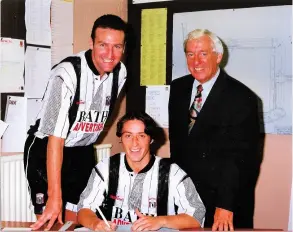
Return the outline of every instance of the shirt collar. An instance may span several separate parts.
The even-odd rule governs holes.
[[[144,173],[149,171],[152,167],[155,161],[155,156],[153,155],[152,154],[149,162],[142,170],[138,172],[138,174],[140,173]],[[132,172],[133,172],[133,171],[129,165],[126,158],[126,153],[124,157],[125,166],[127,170],[127,171]]]
[[[92,50],[90,49],[85,52],[85,57],[88,65],[91,70],[94,74],[98,76],[100,75],[93,62],[92,57]]]

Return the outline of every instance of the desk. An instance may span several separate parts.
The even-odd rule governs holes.
[[[17,228],[21,227],[26,228],[30,226],[34,222],[11,222],[3,221],[2,220],[1,225],[2,228],[7,227],[17,227]],[[278,231],[284,231],[281,229],[237,229],[234,231],[247,231],[245,232],[252,231],[271,231],[269,232]],[[192,228],[190,229],[185,229],[182,231],[211,231],[211,228],[196,228],[192,229]],[[58,231],[62,226],[61,224],[57,223],[51,228],[50,232],[51,231]],[[66,231],[73,231],[76,225],[77,224],[74,224],[70,226]],[[41,231],[44,230],[45,227],[43,226],[37,231]]]
[[[22,222],[6,221],[1,221],[1,228],[9,227],[20,228],[26,228],[31,227],[29,226],[33,224],[33,222]],[[62,226],[61,224],[57,223],[56,222],[50,230],[51,231],[58,231]],[[67,231],[73,231],[76,225],[74,224],[67,229]],[[45,227],[46,226],[42,226],[38,231],[44,231]]]

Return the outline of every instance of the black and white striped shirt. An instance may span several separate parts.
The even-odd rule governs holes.
[[[52,70],[47,88],[43,100],[42,107],[36,119],[40,119],[40,123],[37,131],[35,134],[37,137],[42,138],[51,135],[65,139],[65,146],[69,147],[90,145],[96,141],[99,135],[103,130],[109,111],[113,78],[113,73],[106,73],[101,79],[98,72],[95,68],[91,56],[91,49],[77,54],[81,59],[80,95],[77,116],[71,128],[69,124],[68,112],[73,100],[77,83],[76,74],[72,64],[68,62],[61,63]],[[118,78],[118,95],[121,90],[126,80],[126,68],[122,62]]]
[[[147,168],[137,174],[133,172],[128,165],[125,157],[125,153],[119,153],[120,157],[119,178],[119,182],[116,196],[109,196],[115,200],[112,212],[112,221],[119,225],[132,223],[138,219],[134,211],[137,207],[144,215],[150,215],[157,216],[157,203],[158,187],[159,165],[161,158],[156,156],[152,157],[152,165],[147,165]],[[169,176],[169,187],[167,211],[167,215],[174,215],[184,213],[193,217],[202,225],[203,225],[205,213],[205,208],[198,193],[192,181],[180,167],[176,164],[171,164]],[[80,200],[77,207],[78,211],[83,208],[87,208],[95,212],[98,206],[100,207],[104,200],[104,191],[108,192],[109,169],[109,158],[107,158],[98,163],[93,170],[88,182],[87,186],[81,195]]]

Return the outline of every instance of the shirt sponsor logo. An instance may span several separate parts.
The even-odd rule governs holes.
[[[128,210],[128,208],[120,208],[116,206],[114,206],[113,209],[112,218],[112,222],[113,222],[118,225],[123,225],[130,224],[138,220],[138,216],[136,214],[134,210]],[[144,215],[149,216],[158,216],[155,214],[149,214],[143,213]]]
[[[134,211],[133,210],[129,211],[127,209],[123,209],[115,206],[113,208],[112,220],[115,224],[119,225],[123,225],[130,224],[137,220],[138,218]]]
[[[109,112],[107,111],[102,111],[102,112],[94,110],[90,110],[92,111],[78,111],[77,116],[77,120],[73,127],[72,131],[88,133],[98,132],[103,130],[105,122],[108,116]]]
[[[73,127],[73,131],[81,131],[87,133],[89,133],[101,131],[103,130],[104,125],[103,123],[99,123],[83,122],[77,122],[74,128]]]

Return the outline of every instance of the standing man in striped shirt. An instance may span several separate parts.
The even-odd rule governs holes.
[[[92,172],[87,185],[80,198],[78,205],[78,219],[79,223],[88,228],[95,231],[115,230],[117,225],[121,225],[130,224],[132,231],[153,230],[157,230],[163,227],[175,229],[192,228],[200,227],[203,223],[205,214],[205,208],[200,198],[192,181],[180,167],[167,159],[163,159],[150,153],[150,145],[157,140],[158,135],[156,123],[150,116],[143,112],[129,112],[118,121],[116,134],[121,140],[125,152],[119,153],[98,163]],[[99,207],[108,221],[109,227],[101,218],[98,209]]]
[[[43,100],[43,104],[34,126],[29,130],[24,153],[24,165],[35,213],[38,219],[31,227],[34,231],[49,221],[46,230],[51,228],[56,219],[62,224],[62,214],[65,208],[65,220],[75,220],[78,200],[81,193],[85,187],[88,179],[95,164],[94,151],[93,145],[102,131],[108,117],[113,110],[115,101],[126,80],[126,69],[121,60],[125,49],[127,25],[120,17],[113,15],[103,15],[95,21],[92,29],[90,49],[65,59],[52,69],[50,77]]]

